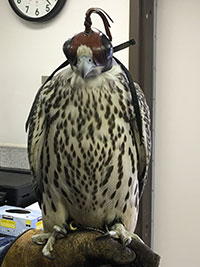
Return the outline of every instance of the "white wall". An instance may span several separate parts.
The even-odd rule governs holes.
[[[162,262],[161,267],[200,267],[200,262],[199,258],[200,226],[200,119],[200,84],[199,80],[200,74],[200,0],[164,0],[158,1],[157,18],[157,42],[156,65],[157,69],[156,76],[156,130],[155,143],[156,147],[155,154],[155,222],[154,247],[162,256]]]
[[[16,16],[9,5],[8,1],[0,1],[0,31],[1,35],[0,42],[0,102],[0,144],[8,143],[22,145],[26,145],[26,135],[24,131],[24,125],[32,102],[37,91],[41,84],[41,76],[46,75],[50,75],[53,70],[65,60],[62,50],[62,46],[65,41],[75,34],[85,30],[83,25],[86,10],[91,7],[101,7],[111,16],[114,21],[111,26],[111,30],[113,37],[113,46],[129,39],[129,0],[122,1],[118,0],[68,0],[61,13],[56,18],[49,22],[44,24],[35,24],[28,22],[22,20]],[[103,31],[103,24],[99,17],[92,14],[93,26]],[[128,49],[118,53],[117,57],[128,66]]]

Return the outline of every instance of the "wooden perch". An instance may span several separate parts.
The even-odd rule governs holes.
[[[47,259],[42,253],[43,246],[36,245],[31,241],[31,236],[41,231],[31,229],[19,237],[12,245],[5,256],[2,267],[9,267],[13,266],[18,267],[62,267],[117,267],[158,267],[159,265],[160,257],[156,254],[147,246],[138,241],[134,240],[132,242],[129,246],[125,248],[116,240],[109,237],[96,239],[102,234],[94,231],[77,231],[68,235],[64,238],[57,240],[52,253],[54,260]]]

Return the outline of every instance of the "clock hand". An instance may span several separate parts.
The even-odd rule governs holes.
[[[46,0],[48,3],[49,4],[51,5],[51,2],[48,1],[50,0]]]

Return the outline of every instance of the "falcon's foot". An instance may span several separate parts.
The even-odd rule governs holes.
[[[58,226],[56,224],[53,228],[53,232],[49,233],[45,233],[39,234],[32,236],[32,241],[37,244],[40,245],[46,244],[42,250],[43,255],[51,259],[52,259],[51,252],[53,251],[53,247],[57,239],[64,237],[67,233],[66,229],[61,228]]]
[[[116,239],[120,239],[123,245],[126,246],[131,243],[132,239],[134,239],[138,240],[143,243],[144,243],[142,239],[137,235],[133,233],[128,232],[125,228],[123,224],[119,223],[113,225],[111,229],[107,234],[108,235]]]

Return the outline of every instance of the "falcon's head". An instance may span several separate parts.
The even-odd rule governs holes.
[[[103,10],[95,8],[91,8],[86,12],[85,23],[85,31],[78,34],[73,37],[64,43],[63,50],[67,58],[68,59],[73,70],[79,73],[84,79],[89,77],[98,75],[102,72],[109,70],[112,66],[112,60],[113,48],[111,43],[112,37],[109,28],[110,26],[107,17],[112,21],[111,19]],[[100,15],[103,21],[105,28],[107,36],[101,32],[97,30],[95,31],[91,29],[91,22],[90,15],[94,12]]]

